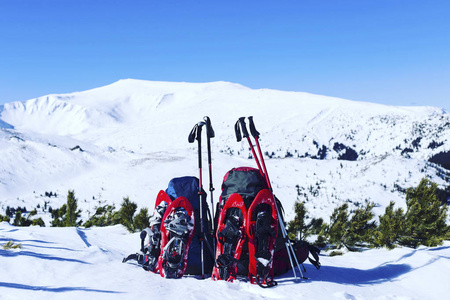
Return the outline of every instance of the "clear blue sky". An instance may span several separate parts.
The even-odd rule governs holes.
[[[256,0],[174,0],[0,0],[0,103],[29,99],[52,93],[66,93],[98,87],[126,78],[165,81],[205,82],[222,80],[239,83],[252,88],[269,88],[294,91],[301,91],[349,99],[397,105],[432,105],[450,109],[450,1],[446,0]]]

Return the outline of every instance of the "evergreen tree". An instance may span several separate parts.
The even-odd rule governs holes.
[[[46,227],[44,222],[41,218],[33,219],[30,218],[36,215],[37,215],[37,211],[35,208],[34,210],[30,212],[26,218],[22,216],[22,214],[21,210],[17,210],[15,214],[15,217],[13,223],[14,226],[26,226],[35,225],[43,227]],[[7,217],[7,221],[9,222],[9,217]],[[0,219],[1,221],[1,217],[0,215]]]
[[[133,217],[137,209],[137,204],[131,201],[130,201],[129,197],[124,197],[121,205],[121,209],[119,211],[120,223],[126,227],[130,232],[136,232],[134,224]]]
[[[22,222],[22,220],[24,220],[23,216],[22,218],[22,214],[21,210],[17,210],[15,214],[15,215],[13,223],[14,226],[21,226]]]
[[[393,249],[398,242],[401,237],[404,230],[405,217],[403,209],[401,208],[394,210],[394,204],[395,204],[392,200],[389,205],[386,207],[384,215],[379,216],[379,225],[375,233],[375,237],[374,242],[376,246],[381,247],[385,247],[389,249]]]
[[[431,246],[435,246],[440,245],[449,233],[449,227],[446,223],[447,213],[447,207],[445,204],[442,207],[437,195],[437,184],[425,178],[423,178],[417,187],[407,189],[406,198],[407,210],[405,216],[405,228],[404,235],[399,242],[404,245],[416,248],[420,245]]]
[[[37,215],[37,209],[33,209],[29,214],[27,218],[27,221],[28,219],[30,223],[31,221],[31,225],[36,226],[45,227],[45,222],[40,217],[35,219],[32,219],[30,218]]]
[[[327,237],[329,243],[333,244],[338,248],[344,246],[348,247],[362,245],[373,245],[373,240],[374,232],[376,228],[376,224],[374,220],[374,214],[372,211],[374,204],[369,202],[365,207],[356,209],[350,217],[348,210],[348,204],[345,203],[334,210],[330,218],[330,225],[326,226],[322,225],[322,228],[325,228],[325,236],[321,238],[319,242],[324,242],[324,237]]]
[[[289,238],[294,240],[298,238],[300,240],[306,237],[305,218],[307,212],[305,207],[304,202],[295,201],[294,207],[295,215],[294,220],[290,221],[288,224],[287,233],[288,231]]]
[[[305,221],[307,215],[307,211],[304,202],[295,201],[297,202],[294,205],[295,216],[293,220],[289,222],[287,230],[289,238],[293,240],[302,240],[306,238],[312,234],[319,234],[322,228],[323,220],[322,218],[317,218],[319,219],[313,218],[307,225]]]
[[[7,206],[5,214],[7,214],[5,215],[11,218],[13,215],[12,211],[11,210],[10,206]]]
[[[64,204],[58,209],[52,209],[50,212],[50,208],[49,211],[50,213],[51,211],[52,218],[51,225],[53,227],[64,227],[64,225],[65,221],[64,221],[67,209],[67,205],[65,204]]]
[[[81,221],[77,222],[77,220],[80,216],[81,210],[78,209],[77,202],[78,201],[75,196],[75,192],[73,190],[69,190],[68,193],[67,200],[66,204],[64,204],[58,209],[53,209],[50,211],[53,219],[50,224],[54,227],[73,227],[81,225]]]
[[[150,217],[148,213],[148,208],[141,208],[138,214],[134,217],[134,222],[133,220],[135,230],[141,231],[146,228],[150,226],[149,219]]]
[[[66,227],[74,227],[78,225],[80,225],[77,221],[77,220],[80,216],[82,210],[78,210],[77,201],[78,201],[75,196],[74,190],[70,190],[68,191],[67,202],[67,208],[64,220],[63,221],[63,226]]]
[[[6,216],[0,215],[0,222],[3,222],[4,221],[9,223],[10,222],[10,218],[7,214]]]
[[[40,218],[34,219],[31,220],[33,226],[36,226],[45,227],[45,223],[42,218],[38,217]]]
[[[113,205],[106,205],[98,207],[97,206],[95,214],[89,218],[90,219],[83,224],[87,228],[94,226],[98,226],[98,227],[115,225],[120,223],[119,213],[115,210],[115,206]]]
[[[344,240],[345,244],[351,246],[359,245],[362,242],[368,245],[373,245],[374,241],[373,240],[374,234],[376,227],[375,220],[373,220],[374,216],[373,210],[374,204],[369,202],[365,207],[359,208],[354,211],[348,225],[347,233]]]
[[[27,218],[23,217],[22,214],[21,210],[17,210],[15,214],[15,217],[13,223],[14,226],[29,226],[31,225],[31,221]]]
[[[348,210],[348,204],[344,202],[344,204],[334,209],[334,210],[330,218],[330,225],[328,226],[328,230],[327,235],[329,242],[335,245],[339,248],[344,244],[345,239],[349,225],[347,208]]]

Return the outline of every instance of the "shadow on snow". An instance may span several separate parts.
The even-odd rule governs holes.
[[[123,292],[95,289],[83,287],[56,287],[38,286],[34,286],[14,283],[0,282],[0,287],[28,290],[35,291],[56,292],[61,292],[80,291],[89,292],[108,293],[112,293],[117,294]]]
[[[86,234],[81,230],[78,228],[76,228],[76,231],[79,236],[85,244],[87,247],[91,247],[91,245],[88,241]]]
[[[367,284],[379,284],[394,280],[402,275],[411,271],[412,267],[407,264],[391,264],[375,267],[377,268],[362,270],[363,269],[328,266],[322,266],[318,272],[312,268],[313,272],[303,272],[304,276],[309,277],[310,281],[318,282],[322,281],[327,282],[331,282],[339,284],[366,285]],[[275,280],[280,283],[283,282],[292,281],[293,274],[292,270],[281,278]],[[297,273],[298,276],[298,269],[296,269]],[[301,283],[303,280],[299,280]]]
[[[86,264],[91,264],[89,263],[81,260],[68,258],[59,257],[45,254],[37,253],[29,251],[17,251],[19,252],[3,250],[0,249],[0,256],[10,257],[23,256],[28,256],[41,259],[58,261],[67,262],[72,262]]]
[[[0,242],[6,242],[11,241],[15,243],[32,242],[46,244],[56,244],[53,242],[51,242],[39,240],[19,240],[11,238],[0,238]]]

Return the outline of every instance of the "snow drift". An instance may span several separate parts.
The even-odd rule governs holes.
[[[297,299],[301,298],[322,299],[442,299],[447,293],[447,285],[450,275],[446,272],[450,267],[450,243],[434,248],[421,247],[417,249],[399,248],[389,251],[384,249],[353,253],[338,257],[321,256],[322,268],[317,271],[310,263],[305,263],[306,271],[304,275],[311,279],[295,282],[292,272],[276,278],[279,286],[268,289],[262,289],[258,286],[247,283],[245,278],[240,278],[232,283],[190,276],[174,280],[165,279],[158,274],[147,272],[136,265],[120,263],[124,256],[135,251],[139,240],[139,233],[130,234],[121,226],[88,229],[76,228],[50,228],[30,227],[18,229],[2,221],[0,225],[0,245],[9,240],[22,244],[22,249],[12,250],[0,250],[0,264],[2,268],[0,275],[0,299],[153,299],[214,299],[218,297],[222,299]]]

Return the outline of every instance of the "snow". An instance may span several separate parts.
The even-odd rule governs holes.
[[[267,267],[270,262],[270,260],[265,259],[261,257],[257,258],[257,261],[263,265],[263,266]]]
[[[231,82],[190,83],[182,82],[161,82],[127,79],[91,90],[58,95],[49,95],[25,101],[8,103],[0,107],[0,214],[4,215],[7,207],[25,207],[29,210],[38,207],[38,214],[49,226],[51,218],[47,207],[57,208],[66,202],[67,190],[74,190],[85,221],[99,205],[115,204],[118,209],[123,198],[127,196],[140,207],[152,208],[159,190],[165,190],[170,179],[182,176],[198,176],[197,143],[189,144],[187,137],[193,126],[205,116],[210,116],[216,136],[212,141],[214,195],[213,204],[218,202],[223,175],[232,168],[243,166],[256,167],[246,140],[237,143],[234,134],[234,124],[240,116],[254,116],[256,126],[261,135],[260,143],[275,194],[282,201],[287,221],[294,218],[293,206],[296,201],[305,201],[310,217],[323,217],[326,223],[334,208],[346,202],[353,208],[366,202],[374,202],[376,215],[382,214],[391,200],[399,207],[406,207],[402,189],[416,186],[424,176],[429,178],[444,188],[449,185],[450,173],[438,166],[427,161],[432,155],[450,150],[450,115],[441,109],[432,107],[400,107],[353,101],[299,92],[289,92],[266,89],[254,90]],[[335,257],[321,256],[322,268],[319,272],[306,263],[308,280],[295,283],[291,272],[278,279],[278,287],[264,290],[242,279],[235,283],[217,282],[190,277],[179,280],[167,280],[129,264],[121,264],[122,257],[135,252],[139,246],[139,235],[127,233],[121,226],[105,228],[16,228],[3,222],[0,226],[0,244],[13,240],[23,244],[22,250],[0,250],[0,299],[35,298],[115,298],[158,297],[208,299],[220,295],[225,298],[274,299],[308,297],[312,298],[363,299],[434,299],[443,297],[445,284],[450,279],[442,271],[448,269],[449,244],[435,248],[372,250]],[[359,155],[356,161],[338,160],[345,150],[333,147],[341,144],[352,149]],[[207,180],[206,147],[205,142],[201,152],[204,158],[203,178]],[[325,146],[327,151],[323,159],[313,159]],[[45,192],[53,192],[58,196],[46,197]]]
[[[96,89],[68,94],[46,96],[21,102],[6,103],[0,110],[0,194],[2,198],[0,212],[9,207],[25,206],[29,209],[47,204],[54,209],[64,204],[68,189],[74,189],[85,220],[96,206],[108,203],[118,205],[126,195],[140,207],[152,207],[159,189],[165,189],[170,178],[182,176],[198,176],[197,159],[197,143],[188,144],[187,137],[192,127],[205,116],[210,116],[216,135],[212,141],[213,163],[213,178],[216,189],[214,202],[218,200],[220,185],[225,173],[233,167],[255,166],[246,140],[236,143],[233,125],[239,117],[252,115],[261,137],[260,143],[263,151],[273,158],[265,157],[276,194],[282,201],[289,221],[293,216],[292,208],[295,200],[306,201],[311,216],[328,218],[334,207],[345,202],[355,205],[368,201],[375,202],[379,214],[391,200],[404,207],[404,194],[398,190],[418,185],[421,178],[427,176],[444,188],[448,183],[442,169],[425,161],[434,154],[450,150],[450,115],[437,108],[429,107],[400,107],[353,101],[299,92],[287,92],[267,89],[253,90],[238,84],[226,82],[197,83],[173,82],[161,82],[127,79]],[[351,147],[359,156],[357,161],[336,160],[345,150],[332,150],[336,143]],[[328,149],[324,160],[312,159],[324,146]],[[52,190],[59,196],[50,198],[41,195]],[[413,150],[406,155],[401,154],[406,147]],[[440,146],[434,149],[429,147],[431,141]],[[48,221],[49,215],[42,212],[41,217]],[[206,158],[206,144],[202,155]],[[297,186],[303,189],[299,196]]]
[[[309,262],[305,262],[307,280],[295,281],[292,271],[274,279],[279,283],[276,287],[265,289],[249,283],[247,279],[242,277],[232,283],[214,281],[208,277],[202,281],[201,276],[186,276],[180,279],[166,279],[157,274],[147,272],[133,263],[122,263],[122,258],[137,251],[140,242],[139,233],[130,234],[121,225],[102,228],[65,228],[15,227],[4,222],[0,224],[0,245],[10,240],[22,244],[22,249],[10,250],[0,249],[0,299],[200,299],[291,299],[307,298],[316,299],[443,299],[448,292],[450,261],[450,242],[446,242],[443,246],[433,248],[421,247],[417,249],[399,248],[392,250],[376,249],[359,252],[349,252],[342,256],[329,257],[323,254],[319,256],[323,267],[317,271]]]

